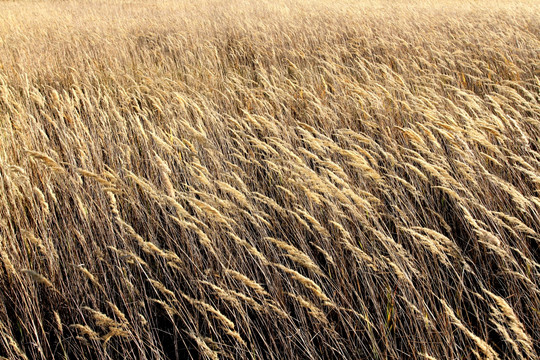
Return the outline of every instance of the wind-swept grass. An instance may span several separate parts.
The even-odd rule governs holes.
[[[534,1],[363,2],[314,0],[204,1],[2,2],[0,14],[0,358],[19,359],[260,359],[536,359],[540,352],[540,220],[540,7]]]

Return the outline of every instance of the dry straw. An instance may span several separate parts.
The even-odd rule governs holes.
[[[235,359],[467,359],[538,359],[540,265],[537,254],[540,241],[540,157],[539,4],[529,0],[487,2],[439,1],[426,2],[248,0],[65,2],[2,2],[0,20],[0,357],[11,359],[165,359],[172,358]]]

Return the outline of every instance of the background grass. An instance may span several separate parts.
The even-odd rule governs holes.
[[[536,359],[539,353],[540,131],[540,7],[535,1],[356,2],[343,0],[205,1],[1,2],[0,23],[0,356],[12,359],[156,359],[160,358],[371,359]]]

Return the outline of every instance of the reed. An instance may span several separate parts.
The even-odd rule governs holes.
[[[540,146],[540,7],[537,0],[474,1],[290,0],[40,1],[0,1],[0,359],[440,359],[536,359],[540,353]]]

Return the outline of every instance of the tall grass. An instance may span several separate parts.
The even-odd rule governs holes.
[[[0,357],[12,359],[226,359],[536,359],[540,352],[540,221],[540,15],[538,2],[397,2],[205,0],[201,1],[1,2],[0,21]]]

